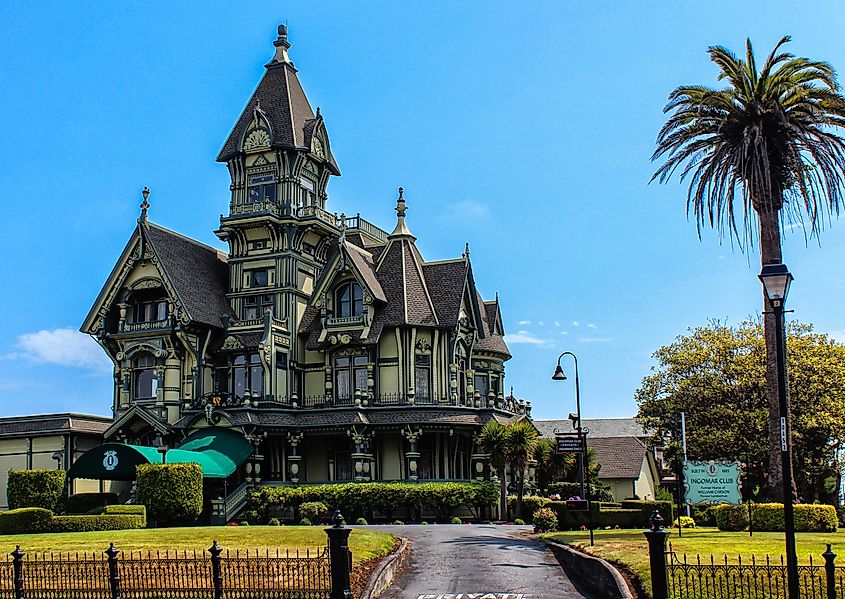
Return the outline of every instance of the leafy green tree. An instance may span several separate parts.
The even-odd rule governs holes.
[[[490,465],[496,472],[500,485],[500,518],[507,518],[507,484],[505,472],[508,461],[508,441],[506,427],[494,420],[490,420],[483,427],[479,438],[479,442],[485,453],[489,455]]]
[[[761,322],[747,321],[731,328],[715,321],[696,328],[653,353],[657,363],[650,375],[644,378],[635,396],[638,407],[638,419],[658,437],[670,431],[674,440],[680,439],[680,411],[686,414],[688,458],[692,460],[726,459],[746,462],[747,488],[758,489],[765,487],[769,467],[767,431],[768,411],[766,384],[766,349]],[[814,333],[811,325],[791,321],[787,330],[789,379],[797,487],[803,501],[830,500],[836,496],[836,487],[830,483],[831,476],[838,480],[839,464],[837,455],[845,430],[845,347],[823,334]],[[672,462],[679,460],[679,452],[669,452]]]
[[[568,481],[573,474],[577,477],[576,460],[573,453],[557,453],[554,439],[539,439],[535,447],[534,456],[537,486],[545,491],[550,483],[562,481]]]
[[[781,221],[809,219],[809,235],[818,235],[828,215],[840,213],[845,165],[845,141],[835,133],[845,124],[845,99],[840,93],[834,69],[828,63],[797,57],[781,49],[790,39],[787,35],[778,42],[759,71],[750,40],[746,44],[746,55],[743,60],[722,46],[709,47],[708,54],[720,71],[718,79],[728,84],[719,90],[699,85],[680,86],[671,93],[664,112],[672,114],[659,132],[653,159],[665,159],[652,178],[664,183],[679,171],[681,181],[688,177],[687,211],[694,214],[700,235],[702,226],[709,225],[723,235],[726,231],[744,250],[758,238],[762,265],[781,262]],[[782,497],[782,480],[774,315],[768,314],[765,319],[767,397],[768,401],[768,490],[774,497]],[[741,234],[736,215],[742,214]]]
[[[517,488],[516,517],[522,517],[522,500],[524,495],[525,475],[527,468],[533,457],[538,438],[538,431],[528,420],[521,420],[506,426],[507,452],[507,457],[514,475]]]

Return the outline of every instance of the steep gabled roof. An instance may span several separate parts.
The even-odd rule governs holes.
[[[429,291],[437,313],[439,324],[452,328],[457,326],[463,294],[466,284],[468,269],[468,263],[464,258],[459,259],[428,263],[422,266]]]
[[[148,239],[165,272],[189,317],[193,321],[221,328],[223,315],[235,316],[226,297],[228,276],[227,259],[223,252],[148,221],[143,224]]]
[[[588,447],[594,450],[596,455],[596,460],[601,467],[599,474],[599,479],[639,479],[647,451],[645,446],[638,438],[629,436],[621,437],[613,437],[591,438],[588,434],[587,441]]]
[[[482,336],[476,341],[475,348],[481,351],[494,352],[510,357],[511,355],[502,335],[498,331],[497,323],[499,318],[498,298],[490,302],[484,302],[480,295],[478,297],[482,313],[482,325],[483,329]]]
[[[428,290],[423,269],[423,260],[411,238],[390,239],[388,247],[381,253],[376,269],[376,273],[384,288],[388,303],[384,310],[385,324],[389,326],[407,325],[422,325],[435,326],[439,324],[435,308]]]

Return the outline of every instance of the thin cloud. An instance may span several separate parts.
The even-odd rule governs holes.
[[[583,337],[578,339],[579,342],[589,344],[600,344],[609,343],[613,340],[608,337]]]
[[[504,339],[507,344],[545,345],[549,342],[533,335],[527,331],[521,330],[514,334],[507,334]]]
[[[70,328],[59,328],[50,330],[43,330],[18,336],[15,346],[18,351],[4,355],[4,359],[20,360],[35,364],[49,364],[77,368],[99,372],[106,372],[111,371],[112,365],[102,348],[89,336]]]
[[[596,329],[598,328],[597,325],[596,325],[592,323],[588,323],[586,326],[591,329]]]
[[[528,320],[521,320],[516,324],[521,325],[530,325],[532,321]]]
[[[486,220],[491,218],[491,213],[490,206],[483,202],[470,198],[465,199],[451,204],[445,214],[456,214],[471,221]]]
[[[576,327],[580,326],[580,322],[576,320],[575,320],[571,322],[572,326]]]

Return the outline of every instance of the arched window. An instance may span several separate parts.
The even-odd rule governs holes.
[[[159,383],[156,367],[162,363],[150,353],[141,353],[132,359],[133,381],[133,400],[156,399]]]
[[[356,282],[351,282],[342,285],[336,290],[335,305],[335,315],[340,318],[358,316],[362,315],[363,309],[363,296],[361,286]]]

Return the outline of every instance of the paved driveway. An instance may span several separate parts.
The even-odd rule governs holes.
[[[411,539],[411,550],[402,572],[392,587],[382,595],[382,599],[438,599],[442,594],[444,599],[554,599],[583,598],[552,555],[542,543],[527,537],[531,527],[480,525],[431,525],[427,526],[380,526],[371,528]]]

